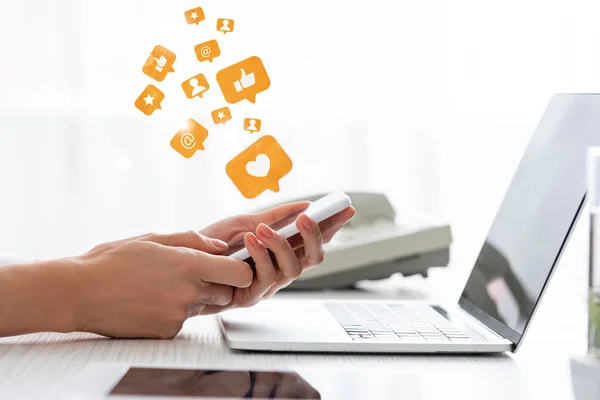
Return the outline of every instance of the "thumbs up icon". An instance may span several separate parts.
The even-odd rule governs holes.
[[[176,59],[176,54],[160,45],[153,49],[142,69],[145,74],[159,82],[162,82],[169,73],[174,71],[173,65]]]
[[[246,99],[252,103],[255,103],[257,94],[262,93],[270,87],[271,82],[261,58],[254,56],[230,66],[218,72],[216,78],[226,101],[232,105]]]
[[[155,66],[156,71],[161,72],[162,72],[167,62],[166,56],[162,55],[161,54],[160,58],[153,57],[156,63],[156,68]]]
[[[254,73],[246,74],[245,70],[241,68],[241,76],[240,80],[234,82],[234,86],[236,90],[238,93],[245,89],[246,89],[255,85],[256,83],[255,75]]]

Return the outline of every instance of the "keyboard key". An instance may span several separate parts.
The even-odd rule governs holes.
[[[384,341],[392,341],[397,342],[401,341],[401,339],[395,335],[377,335],[376,333],[375,337],[377,340]]]
[[[410,325],[402,321],[397,321],[399,322],[392,322],[388,323],[388,326],[390,326],[390,328],[396,328],[413,329],[414,331],[414,328]]]
[[[402,338],[415,338],[422,337],[419,334],[415,333],[413,334],[398,334],[396,335]]]
[[[418,328],[415,330],[419,333],[439,333],[439,331],[435,329],[431,328]]]
[[[443,336],[424,336],[423,338],[427,341],[439,341],[450,342],[450,339],[447,338]]]
[[[378,319],[384,322],[393,322],[397,321],[401,322],[402,320],[389,309],[387,307],[383,306],[371,306],[369,307],[368,307],[371,313],[372,313],[379,318]]]
[[[435,329],[433,330],[437,331],[437,329],[430,327],[432,326],[427,325],[423,325],[409,324],[410,327],[416,330],[430,330]]]
[[[373,332],[391,332],[391,330],[384,324],[380,322],[367,322],[366,324],[365,322],[365,327],[369,330]]]
[[[361,335],[359,334],[368,335],[369,333],[369,331],[365,329],[346,329],[346,332],[349,334],[356,334]]]
[[[458,337],[468,337],[468,335],[462,332],[448,332],[442,331],[443,334],[449,337],[453,336]]]
[[[461,342],[473,342],[467,335],[455,326],[451,322],[426,308],[414,308],[411,306],[399,305],[364,304],[352,303],[342,304],[329,302],[326,306],[330,312],[342,326],[349,336],[356,340],[369,341],[377,340],[398,341],[405,341],[415,343],[429,341],[440,341],[445,342],[452,341]]]
[[[394,312],[395,314],[404,320],[408,322],[413,321],[422,321],[422,319],[415,314],[407,310],[405,306],[397,306],[391,305],[390,307]]]
[[[414,330],[404,329],[393,329],[393,332],[397,334],[416,334],[418,333]]]
[[[443,336],[439,337],[425,337],[425,340],[429,342],[450,342],[450,339],[447,338]]]
[[[439,330],[443,333],[449,335],[465,335],[465,333],[461,331],[455,330],[457,331],[451,330]]]
[[[365,307],[366,306],[361,305],[357,305],[351,304],[353,305],[348,305],[348,310],[357,318],[363,323],[373,321],[378,321],[378,318]]]
[[[362,325],[359,320],[352,315],[343,305],[337,304],[325,304],[327,309],[342,326],[353,325]]]

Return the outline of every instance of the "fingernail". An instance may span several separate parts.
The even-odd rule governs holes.
[[[303,220],[303,224],[304,228],[308,230],[312,230],[313,229],[315,224],[313,220],[304,214]]]
[[[260,245],[257,239],[254,235],[250,234],[248,236],[248,240],[251,246],[258,247]]]
[[[260,228],[258,233],[259,233],[260,236],[266,239],[270,239],[274,238],[275,234],[275,233],[271,228],[264,224],[261,224]]]
[[[218,239],[212,238],[210,238],[210,241],[216,248],[224,250],[228,248],[228,244]]]

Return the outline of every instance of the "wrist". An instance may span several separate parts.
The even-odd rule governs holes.
[[[76,330],[76,310],[78,292],[76,278],[76,266],[72,259],[61,259],[57,260],[0,267],[0,336],[7,336],[41,332],[57,332],[66,333]]]

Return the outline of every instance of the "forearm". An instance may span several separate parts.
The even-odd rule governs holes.
[[[38,332],[69,332],[75,330],[76,321],[75,312],[77,305],[78,293],[74,263],[69,259],[59,260],[20,265],[0,266],[0,337],[17,335]]]

